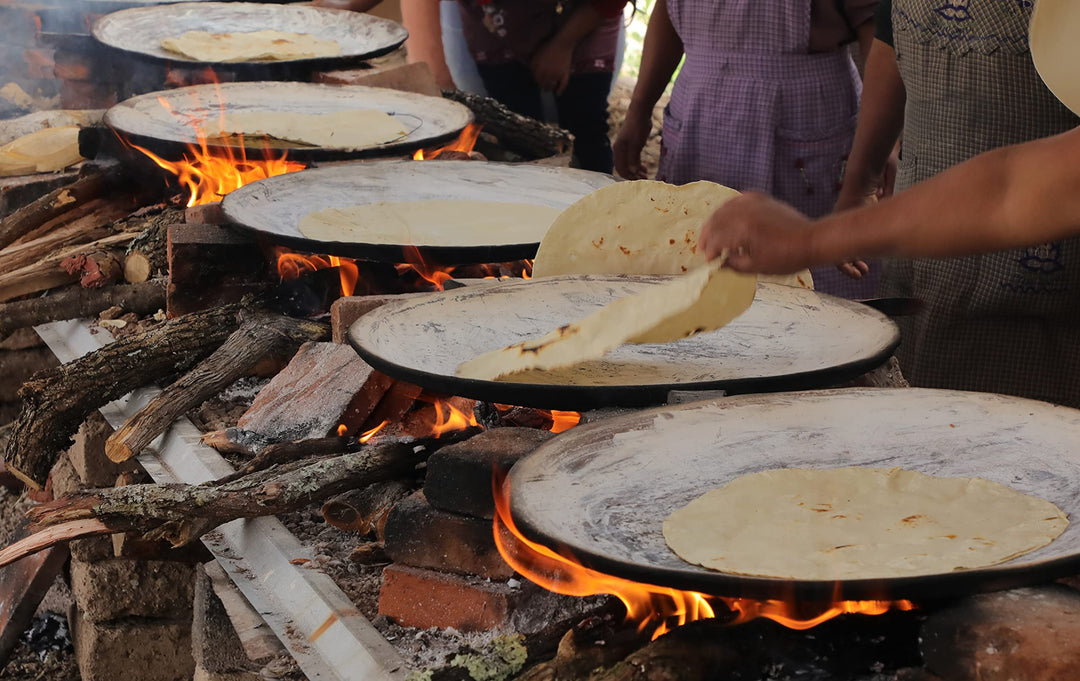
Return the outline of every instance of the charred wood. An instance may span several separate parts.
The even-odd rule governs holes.
[[[162,279],[136,285],[123,285],[96,289],[70,288],[45,297],[0,304],[0,338],[4,338],[15,330],[53,321],[88,317],[114,306],[118,306],[141,315],[153,313],[165,305],[165,284]]]
[[[342,530],[355,532],[362,535],[373,535],[382,540],[387,518],[392,508],[400,501],[413,492],[413,486],[402,480],[392,480],[347,492],[326,502],[322,507],[321,512],[327,523]]]
[[[233,473],[218,479],[219,483],[231,482],[251,474],[268,469],[273,466],[315,456],[337,455],[356,448],[359,444],[355,438],[332,436],[334,437],[318,438],[271,444],[263,449],[249,462]]]
[[[93,410],[138,388],[189,368],[216,349],[239,325],[238,306],[228,306],[167,321],[148,331],[126,337],[58,368],[40,373],[26,383],[20,392],[23,402],[19,416],[14,423],[5,457],[9,470],[35,489],[42,489],[59,453],[70,445],[70,438]]]
[[[137,454],[170,426],[174,420],[187,411],[215,395],[246,374],[258,363],[269,356],[291,356],[305,342],[329,338],[330,328],[327,324],[260,312],[244,314],[242,323],[218,349],[188,373],[166,389],[110,436],[105,445],[106,454],[113,462],[122,462]]]
[[[531,159],[545,158],[571,152],[573,145],[573,137],[566,131],[559,128],[516,113],[512,111],[494,99],[458,90],[443,91],[444,97],[466,105],[473,111],[477,123],[483,125],[485,132],[495,135],[501,144],[511,151]]]

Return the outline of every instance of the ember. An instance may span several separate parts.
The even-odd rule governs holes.
[[[698,620],[715,618],[717,610],[735,614],[728,624],[738,624],[766,617],[790,629],[802,630],[811,628],[842,614],[880,615],[891,610],[912,610],[916,606],[909,601],[839,601],[817,607],[786,601],[719,597],[636,582],[604,574],[583,566],[570,555],[562,555],[525,537],[516,526],[509,512],[509,481],[498,476],[493,482],[496,507],[494,526],[495,543],[504,560],[527,579],[553,592],[579,597],[607,594],[616,596],[626,608],[628,621],[636,623],[639,630],[655,639],[677,626]]]

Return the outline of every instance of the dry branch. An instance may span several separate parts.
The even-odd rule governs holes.
[[[503,146],[514,152],[532,159],[545,158],[569,152],[572,148],[573,138],[568,132],[559,128],[513,112],[494,99],[458,90],[442,92],[444,97],[464,104],[473,111],[477,123],[483,125],[484,131],[495,135]]]
[[[15,330],[53,321],[88,317],[114,306],[120,306],[127,310],[141,315],[152,313],[164,307],[165,297],[165,280],[156,280],[141,284],[116,286],[97,289],[71,288],[48,296],[21,301],[0,304],[0,338],[4,338]]]
[[[150,539],[166,539],[176,546],[187,545],[212,528],[235,519],[267,516],[293,511],[351,489],[406,475],[422,460],[424,455],[403,444],[379,444],[339,456],[291,466],[287,465],[256,473],[228,483],[209,483],[197,486],[180,484],[160,485],[147,484],[88,491],[35,507],[27,513],[33,527],[46,528],[72,521],[98,520],[114,531],[135,531]]]
[[[105,447],[107,456],[114,462],[122,462],[137,454],[170,426],[172,422],[182,414],[220,392],[250,371],[255,365],[268,356],[292,356],[302,343],[330,338],[330,328],[327,324],[260,312],[243,315],[244,319],[240,327],[228,337],[225,343],[186,375],[164,390],[108,438]]]
[[[105,227],[126,214],[128,210],[115,203],[102,200],[96,200],[43,226],[41,235],[28,234],[22,239],[0,251],[0,272],[10,271],[31,264],[60,249],[91,242],[109,235],[111,232]],[[25,237],[36,237],[30,240]]]
[[[235,472],[219,479],[219,483],[231,482],[249,474],[264,470],[272,466],[314,456],[337,455],[345,452],[359,442],[354,438],[339,436],[324,437],[272,444],[259,451],[256,456]],[[205,443],[213,445],[204,439]]]
[[[70,445],[70,437],[93,410],[142,386],[150,384],[178,371],[185,371],[214,350],[238,327],[238,306],[227,306],[170,320],[148,331],[126,337],[58,368],[41,372],[25,384],[20,392],[23,402],[19,416],[14,423],[5,456],[9,470],[33,488],[41,490],[59,453]]]
[[[27,537],[0,550],[0,567],[4,567],[26,556],[45,549],[62,542],[79,538],[107,534],[112,532],[105,523],[96,519],[81,519],[55,525]]]
[[[113,170],[102,173],[95,173],[79,179],[70,185],[56,190],[19,209],[7,217],[0,221],[0,248],[4,248],[45,223],[93,199],[101,197],[116,180],[119,171]]]
[[[328,501],[321,507],[322,514],[327,523],[342,530],[356,532],[362,535],[373,533],[381,539],[390,510],[413,491],[412,486],[401,480],[393,480],[350,491]]]

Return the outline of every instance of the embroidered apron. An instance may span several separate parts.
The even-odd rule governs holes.
[[[707,179],[742,191],[755,190],[771,194],[814,218],[829,213],[836,202],[855,127],[862,82],[848,50],[808,54],[811,14],[811,0],[768,2],[757,0],[667,0],[669,15],[684,47],[685,60],[664,113],[661,153],[657,178],[677,185]],[[872,295],[875,282],[853,283],[831,267],[814,269],[815,282],[821,290],[852,297]]]
[[[927,307],[920,316],[899,319],[904,338],[897,354],[905,377],[916,386],[999,392],[1080,406],[1080,240],[1070,239],[1037,247],[964,258],[890,261],[883,278],[884,295],[913,295],[926,301]],[[899,191],[987,150],[1064,132],[1080,123],[1044,86],[1033,67],[1027,41],[1027,29],[1033,6],[1030,0],[895,0],[893,8],[895,50],[907,93],[902,154],[896,185]]]

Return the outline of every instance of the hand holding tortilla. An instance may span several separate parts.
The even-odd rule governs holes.
[[[804,580],[826,580],[890,578],[929,574],[994,565],[1047,545],[1069,525],[1065,514],[1053,503],[981,478],[937,477],[897,468],[848,467],[822,470],[776,469],[744,475],[703,495],[671,514],[664,524],[663,533],[669,547],[686,561],[729,573]]]
[[[161,41],[162,48],[194,61],[216,63],[263,61],[278,61],[332,57],[339,55],[342,49],[336,41],[321,39],[311,35],[269,30],[240,33],[213,33],[206,31],[191,30],[178,36],[166,38]]]

